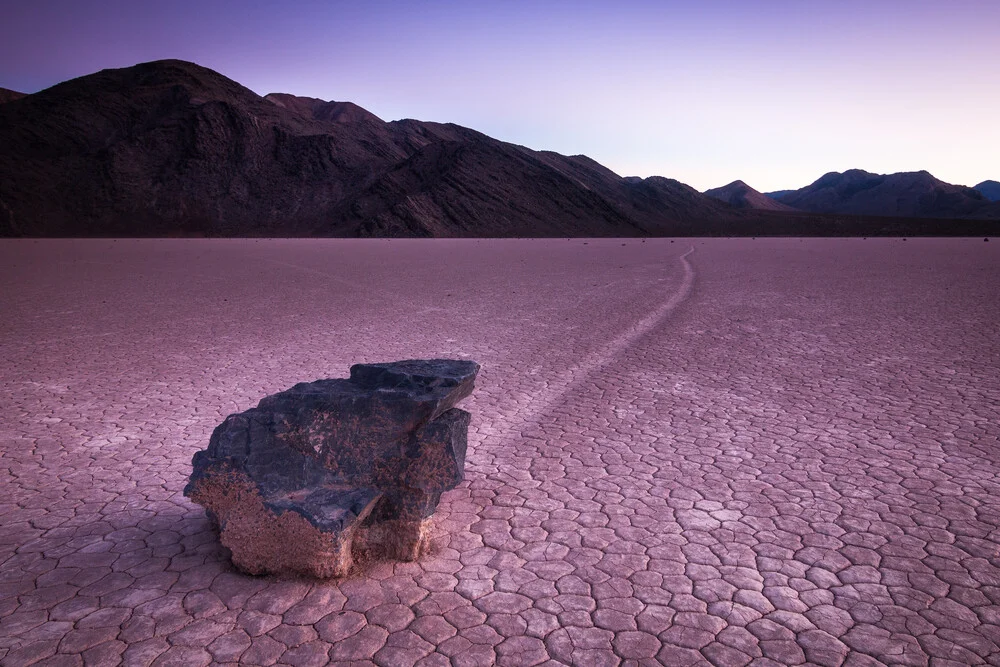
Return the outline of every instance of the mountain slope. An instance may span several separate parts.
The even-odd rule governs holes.
[[[990,201],[1000,201],[1000,182],[992,180],[986,180],[973,187]]]
[[[971,188],[949,184],[935,178],[926,171],[881,175],[855,169],[843,173],[829,172],[810,185],[781,197],[781,203],[806,211],[820,213],[928,218],[951,218],[972,216],[988,207],[988,202],[982,194]]]
[[[387,123],[357,105],[275,93],[263,97],[213,71],[191,63],[173,60],[153,62],[78,78],[0,106],[0,235],[84,236],[91,235],[281,235],[528,236],[664,234],[706,216],[723,219],[737,212],[670,179],[624,179],[588,158],[533,151],[454,125],[407,120]]]
[[[15,100],[20,99],[26,96],[27,94],[16,91],[4,88],[0,88],[0,104]]]
[[[317,121],[286,112],[238,84],[206,68],[179,61],[161,61],[82,77],[0,106],[0,200],[9,232],[46,235],[126,234],[149,235],[184,231],[213,234],[230,234],[287,229],[298,234],[321,220],[325,208],[365,181],[373,167],[388,166],[405,156],[388,134]]]
[[[703,194],[724,202],[738,209],[749,209],[779,211],[791,211],[795,209],[755,190],[740,179],[725,186],[708,190]]]
[[[791,193],[795,192],[795,190],[780,190],[778,191],[773,191],[762,193],[766,196],[779,201],[785,196]]]

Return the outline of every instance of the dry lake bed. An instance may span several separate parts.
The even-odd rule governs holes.
[[[377,664],[381,665],[690,664],[1000,665],[1000,243],[973,239],[403,240],[0,240],[0,665]],[[469,358],[483,364],[476,392],[461,405],[472,413],[465,483],[444,495],[435,519],[432,553],[415,563],[374,563],[340,581],[246,576],[234,570],[203,512],[181,495],[194,455],[222,419],[300,381],[345,376],[351,363],[432,357]]]

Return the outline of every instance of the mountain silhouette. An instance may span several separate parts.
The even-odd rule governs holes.
[[[777,211],[794,211],[794,208],[781,203],[749,186],[740,179],[721,187],[707,190],[703,194],[727,203],[736,208]]]
[[[926,218],[948,218],[971,217],[988,209],[989,203],[985,196],[973,189],[940,181],[926,171],[896,173],[887,175],[874,174],[856,168],[842,173],[829,172],[808,186],[782,195],[777,199],[782,203],[801,210],[818,213]]]
[[[1000,182],[993,180],[986,180],[973,187],[990,201],[1000,201]]]
[[[262,96],[211,70],[185,61],[167,60],[90,74],[0,105],[0,234],[56,236],[264,235],[305,236],[617,236],[659,235],[689,231],[702,219],[727,220],[737,212],[677,181],[663,178],[625,179],[586,157],[534,151],[455,125],[406,120],[386,122],[351,102],[333,102],[278,93]]]
[[[733,184],[744,196],[719,201],[675,180],[662,177],[622,177],[584,155],[568,156],[507,143],[458,125],[408,119],[386,122],[356,104],[275,93],[260,95],[214,71],[189,62],[164,60],[82,76],[28,96],[5,90],[0,97],[0,236],[330,236],[483,237],[959,234],[983,234],[993,228],[989,220],[1000,216],[977,191],[935,181],[915,194],[895,185],[905,206],[868,207],[882,215],[952,215],[965,212],[981,220],[963,222],[839,215],[844,206],[816,207],[833,213],[807,213],[792,198],[808,202],[808,188],[790,193],[779,206],[742,183]],[[818,199],[851,200],[846,188],[825,177],[813,185]],[[892,179],[858,172],[865,191],[869,177]]]

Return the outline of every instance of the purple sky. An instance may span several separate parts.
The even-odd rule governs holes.
[[[143,0],[37,0],[5,3],[0,43],[0,86],[30,92],[97,70],[164,58],[181,58],[210,67],[262,94],[280,92],[355,102],[387,120],[409,117],[458,123],[531,148],[588,155],[623,175],[665,175],[705,190],[741,178],[759,190],[802,187],[826,172],[857,167],[881,173],[926,169],[943,180],[968,185],[1000,175],[1000,0],[788,0],[590,1],[586,0],[418,1]]]

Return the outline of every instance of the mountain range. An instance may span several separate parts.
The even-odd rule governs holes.
[[[740,221],[731,210],[681,183],[667,178],[624,179],[586,157],[534,151],[456,125],[405,120],[386,123],[357,105],[278,94],[261,96],[211,70],[184,61],[160,61],[84,76],[0,105],[0,235],[82,236],[92,235],[477,236],[629,236],[689,233],[704,220]]]
[[[990,216],[1000,211],[984,194],[973,188],[949,184],[936,178],[926,171],[896,173],[885,175],[871,173],[858,169],[842,172],[830,172],[804,188],[774,196],[776,201],[800,210],[819,213],[934,218],[948,218]]]
[[[747,209],[776,210],[773,205],[780,204],[781,210],[844,215],[889,216],[908,218],[963,218],[1000,219],[1000,205],[995,204],[1000,186],[995,189],[990,188],[993,181],[986,181],[973,188],[954,185],[941,181],[925,171],[881,175],[855,169],[841,173],[832,171],[802,189],[760,193],[739,180],[719,188],[708,190],[704,193],[737,207]]]
[[[261,96],[214,71],[189,62],[166,60],[95,73],[28,95],[0,88],[0,236],[460,236],[479,237],[917,234],[982,234],[996,227],[995,222],[923,220],[838,215],[834,207],[824,213],[803,212],[795,199],[778,204],[741,183],[720,201],[673,179],[622,177],[585,156],[565,156],[503,142],[459,125],[410,120],[386,122],[357,105],[275,93]],[[911,216],[923,209],[905,206],[891,215]]]

